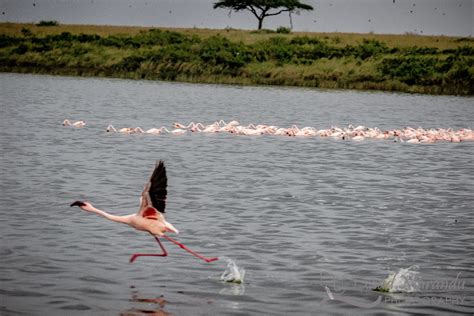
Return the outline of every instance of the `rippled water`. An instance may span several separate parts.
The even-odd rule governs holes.
[[[0,220],[0,314],[79,314],[83,313],[138,315],[154,311],[179,315],[240,314],[405,314],[413,313],[439,314],[474,311],[474,143],[443,143],[416,145],[376,140],[350,142],[318,138],[253,137],[222,134],[189,134],[181,136],[106,135],[106,125],[151,127],[168,126],[174,121],[211,123],[219,119],[284,126],[344,127],[348,124],[385,128],[404,127],[474,127],[473,98],[281,88],[218,86],[140,81],[0,74],[1,104],[0,113],[1,173]],[[166,160],[169,180],[167,219],[180,230],[177,240],[206,255],[230,258],[246,271],[243,285],[219,280],[228,265],[226,260],[205,264],[165,240],[170,255],[165,258],[140,258],[133,264],[127,263],[131,253],[158,251],[155,241],[148,235],[68,206],[74,200],[85,199],[114,214],[125,214],[137,211],[139,195],[156,159]],[[418,279],[425,283],[413,293],[379,293],[370,290],[394,272],[417,265]],[[64,118],[87,120],[85,129],[64,128],[60,125]],[[442,287],[427,282],[449,280],[459,286]],[[370,308],[350,305],[354,304],[377,302]],[[338,298],[331,301],[326,288]]]

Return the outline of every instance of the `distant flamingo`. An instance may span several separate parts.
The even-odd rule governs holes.
[[[165,132],[170,133],[174,135],[182,135],[186,133],[186,130],[185,129],[177,128],[170,131],[165,127],[162,127],[163,131],[167,131]]]
[[[160,254],[133,254],[130,259],[132,263],[137,257],[144,256],[165,256],[169,255],[159,239],[160,236],[172,242],[193,255],[207,262],[218,260],[218,258],[207,258],[193,251],[171,238],[164,234],[170,232],[178,233],[178,230],[170,223],[165,220],[163,213],[165,213],[167,190],[167,181],[166,170],[163,161],[158,161],[150,179],[146,184],[140,199],[140,207],[138,213],[124,216],[116,216],[95,208],[90,202],[76,201],[69,206],[77,206],[86,211],[98,214],[112,221],[129,225],[138,230],[148,232],[155,238],[163,252]]]
[[[72,123],[67,119],[65,119],[62,124],[64,126],[71,126],[79,128],[84,127],[86,125],[85,121],[81,120],[77,121],[73,123]]]
[[[137,132],[140,132],[136,130],[136,128],[127,127],[117,130],[113,125],[109,125],[106,130],[106,132],[116,132],[130,134]]]
[[[145,131],[140,127],[136,127],[134,130],[135,133],[141,133],[157,135],[162,134],[164,131],[164,127],[158,128],[151,128]]]
[[[353,136],[351,139],[355,141],[362,141],[366,138],[362,135],[355,135],[357,136]]]
[[[206,127],[203,125],[204,124],[191,122],[187,125],[186,125],[176,122],[175,122],[172,124],[174,128],[181,129],[186,129],[192,132],[200,132]]]
[[[202,132],[207,133],[216,133],[221,131],[221,128],[218,122],[215,122],[211,124],[206,126],[202,129]]]

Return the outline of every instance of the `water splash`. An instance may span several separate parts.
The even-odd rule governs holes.
[[[221,257],[218,259],[222,259],[227,262],[227,266],[225,271],[222,273],[221,278],[220,276],[221,281],[232,283],[242,284],[244,282],[245,270],[244,268],[238,267],[234,260],[231,259],[226,257]]]
[[[395,272],[391,272],[389,276],[383,281],[381,285],[373,290],[381,292],[400,293],[410,293],[417,292],[420,288],[420,283],[419,268],[416,264],[407,268],[402,268]]]

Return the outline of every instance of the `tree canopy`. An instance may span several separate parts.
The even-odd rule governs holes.
[[[258,19],[258,30],[262,28],[264,17],[279,15],[284,12],[289,12],[290,14],[299,10],[306,10],[308,11],[313,10],[313,7],[307,4],[302,3],[298,0],[222,0],[214,3],[213,7],[214,9],[221,8],[226,8],[236,12],[246,10],[252,13]]]

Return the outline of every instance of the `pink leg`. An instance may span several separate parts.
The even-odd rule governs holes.
[[[205,261],[206,262],[210,262],[218,260],[218,258],[217,257],[211,258],[207,258],[191,250],[182,244],[171,238],[165,235],[161,236],[165,238],[168,240],[177,245],[181,248],[185,250],[195,256]]]
[[[137,257],[144,256],[163,256],[163,257],[168,255],[167,251],[161,243],[161,242],[158,237],[155,236],[155,238],[163,252],[162,254],[133,254],[131,257],[129,262],[131,263],[135,261]]]

